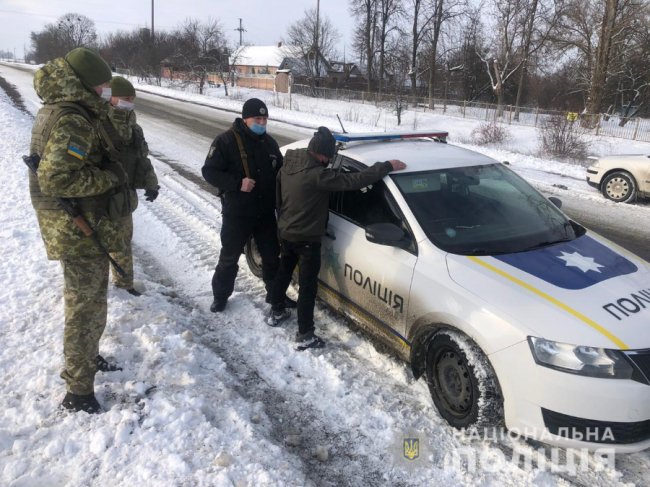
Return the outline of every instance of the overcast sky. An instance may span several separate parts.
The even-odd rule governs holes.
[[[154,0],[154,29],[171,30],[189,17],[205,20],[210,17],[219,21],[230,42],[234,45],[239,42],[239,32],[235,31],[241,17],[244,29],[243,42],[257,45],[271,45],[287,37],[288,26],[304,16],[304,10],[316,7],[317,0]],[[14,52],[18,58],[22,58],[24,50],[30,51],[30,32],[42,30],[45,24],[54,22],[58,17],[71,12],[83,14],[93,20],[100,35],[121,30],[127,31],[140,27],[149,27],[151,23],[151,0],[0,0],[0,50]],[[342,57],[344,48],[349,59],[351,51],[350,44],[354,22],[349,13],[349,0],[320,0],[320,14],[329,18],[336,27],[340,36],[339,50]]]

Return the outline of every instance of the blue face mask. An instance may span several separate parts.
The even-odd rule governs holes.
[[[249,127],[252,132],[258,135],[262,135],[264,134],[266,130],[266,126],[264,125],[256,124],[254,123]]]

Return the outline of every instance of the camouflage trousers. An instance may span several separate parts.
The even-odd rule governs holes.
[[[118,263],[125,273],[124,277],[119,275],[111,265],[111,272],[113,284],[119,288],[128,289],[132,289],[134,284],[133,258],[131,242],[133,235],[133,221],[132,214],[120,220],[119,225],[121,231],[123,232],[125,244],[124,251],[110,253],[111,257]]]
[[[64,277],[64,300],[65,308],[64,353],[65,365],[61,376],[66,383],[68,391],[74,394],[84,395],[93,393],[96,368],[96,358],[99,352],[99,342],[105,328],[107,317],[108,260],[104,255],[93,257],[82,257],[61,259]]]

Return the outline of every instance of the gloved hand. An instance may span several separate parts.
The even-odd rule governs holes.
[[[148,189],[144,192],[146,201],[152,202],[158,197],[159,193],[158,189]]]
[[[122,164],[116,163],[111,162],[104,165],[103,169],[111,173],[117,179],[116,186],[120,186],[124,185],[127,181],[127,175],[121,165]]]

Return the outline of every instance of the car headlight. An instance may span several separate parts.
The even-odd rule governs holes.
[[[592,377],[603,378],[632,379],[633,369],[621,351],[587,346],[579,346],[557,342],[535,337],[527,337],[534,358],[537,364],[565,372]]]

